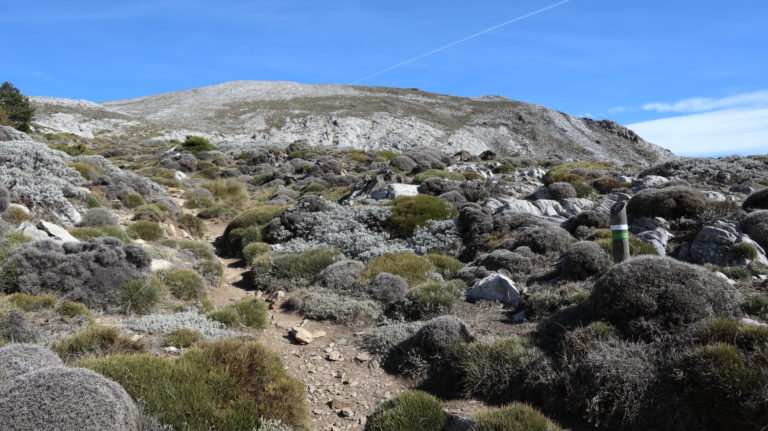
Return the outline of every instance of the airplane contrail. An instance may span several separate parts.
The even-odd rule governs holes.
[[[522,20],[555,8],[571,1],[572,0],[563,0],[548,6],[518,17],[512,19],[479,32],[430,51],[392,66],[380,71],[362,78],[352,83],[357,84],[388,72],[421,59],[452,47],[503,27]]]

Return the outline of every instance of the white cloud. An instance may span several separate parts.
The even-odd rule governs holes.
[[[643,109],[647,111],[687,113],[691,113],[711,111],[720,109],[768,107],[768,89],[721,98],[693,98],[681,100],[673,103],[657,102],[649,103],[644,105]]]
[[[649,142],[668,148],[678,155],[697,156],[739,154],[743,155],[768,153],[768,108],[756,108],[752,109],[727,109],[711,112],[672,117],[626,125]]]

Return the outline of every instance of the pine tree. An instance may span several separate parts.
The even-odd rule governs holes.
[[[22,94],[14,85],[9,82],[4,82],[0,88],[0,107],[5,115],[0,115],[4,121],[6,117],[10,125],[21,131],[27,132],[30,131],[30,123],[34,114],[34,109],[30,104],[28,98]]]

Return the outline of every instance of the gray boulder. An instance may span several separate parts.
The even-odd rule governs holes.
[[[518,306],[521,302],[521,294],[511,279],[501,274],[492,274],[475,283],[466,294],[467,299],[472,300],[479,300],[496,301],[513,306]]]

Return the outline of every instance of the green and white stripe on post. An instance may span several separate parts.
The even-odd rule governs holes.
[[[629,238],[629,228],[627,220],[626,210],[627,202],[623,201],[615,204],[611,207],[610,220],[611,224],[610,226],[612,234],[613,258],[615,263],[620,263],[630,257]]]

